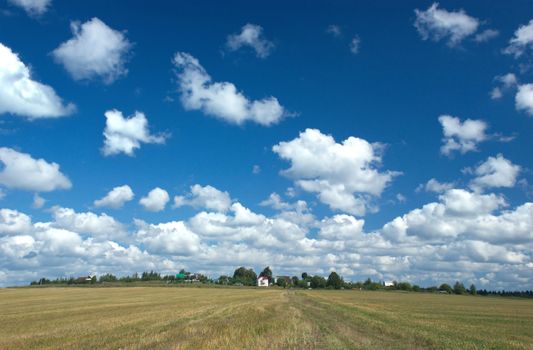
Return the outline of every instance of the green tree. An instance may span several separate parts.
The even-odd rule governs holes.
[[[299,280],[297,286],[300,288],[309,288],[308,283],[309,283],[311,282],[303,279],[301,280]]]
[[[410,291],[412,290],[412,287],[410,283],[408,282],[401,282],[397,284],[397,289],[401,290]]]
[[[340,289],[343,285],[343,281],[341,277],[334,271],[332,272],[331,272],[327,280],[326,286],[335,288],[336,289]]]
[[[301,276],[303,280],[305,280],[309,277],[307,273],[305,272],[303,272]]]
[[[99,281],[100,283],[105,282],[113,282],[117,281],[117,277],[112,274],[108,274],[110,273],[102,275],[99,277]]]
[[[454,283],[453,292],[456,294],[466,294],[466,289],[463,284],[458,281],[456,281],[455,285]]]
[[[311,287],[314,288],[325,288],[327,283],[327,282],[325,278],[321,276],[316,275],[312,277],[310,281],[311,283]]]
[[[292,279],[292,285],[294,286],[298,286],[299,282],[299,280],[297,276],[294,276],[290,279]]]
[[[231,280],[230,276],[222,275],[218,277],[218,284],[225,285],[226,285],[230,284]]]
[[[277,278],[277,280],[276,284],[281,287],[285,288],[287,286],[287,282],[285,278],[281,277],[282,278]]]
[[[475,285],[473,284],[472,284],[469,289],[470,294],[473,295],[477,295],[477,289]]]
[[[257,284],[257,276],[253,269],[247,269],[244,267],[239,267],[234,271],[233,280],[234,283],[241,283],[244,285],[252,286]]]
[[[450,285],[449,285],[445,283],[443,283],[439,288],[440,291],[444,291],[448,293],[449,294],[451,294],[453,291]]]

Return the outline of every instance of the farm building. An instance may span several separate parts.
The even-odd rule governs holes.
[[[390,287],[394,286],[394,282],[390,281],[385,281],[384,283],[383,281],[383,286],[386,287]]]
[[[261,276],[257,278],[257,286],[260,287],[268,287],[269,285],[269,281],[268,277],[265,276]]]

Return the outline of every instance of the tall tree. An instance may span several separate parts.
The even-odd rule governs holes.
[[[327,282],[325,278],[321,276],[316,275],[312,277],[310,281],[311,283],[311,287],[314,288],[325,288]]]
[[[458,281],[454,284],[453,291],[456,294],[466,294],[466,289],[463,284]]]
[[[332,272],[331,272],[327,280],[326,286],[327,285],[328,287],[332,287],[336,289],[340,289],[343,285],[343,281],[341,277],[334,271]]]
[[[238,267],[234,272],[233,279],[235,283],[242,283],[243,285],[247,285],[251,286],[256,284],[257,276],[253,269],[247,269],[244,267]]]
[[[473,295],[477,295],[477,289],[475,285],[473,284],[472,283],[469,289],[470,294]]]

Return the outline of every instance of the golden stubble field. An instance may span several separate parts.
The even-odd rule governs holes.
[[[386,292],[330,291],[235,288],[119,287],[115,288],[26,288],[0,289],[0,349],[277,349],[533,349],[533,300],[522,299]]]

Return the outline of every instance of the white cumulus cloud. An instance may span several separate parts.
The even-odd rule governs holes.
[[[221,191],[211,185],[203,186],[196,184],[190,187],[190,193],[186,196],[174,196],[174,207],[178,208],[182,206],[187,205],[197,208],[204,208],[220,212],[224,212],[228,210],[231,204],[231,199],[229,193]]]
[[[499,36],[499,31],[492,29],[487,29],[482,32],[477,34],[476,35],[474,38],[475,41],[480,43],[485,42],[486,42]]]
[[[518,175],[521,169],[521,167],[512,163],[500,154],[495,157],[488,157],[486,161],[479,165],[474,171],[476,178],[472,180],[470,185],[473,189],[477,189],[479,190],[484,188],[499,187],[514,187]]]
[[[531,251],[533,247],[533,203],[527,203],[511,208],[502,195],[476,192],[456,188],[445,191],[433,202],[399,216],[376,231],[364,232],[364,221],[346,214],[317,218],[305,210],[299,210],[300,205],[286,203],[272,194],[265,204],[279,208],[272,217],[257,213],[238,202],[233,202],[227,212],[202,211],[180,221],[149,223],[134,219],[135,227],[124,235],[116,235],[124,229],[117,221],[105,214],[79,213],[72,209],[53,207],[51,221],[32,223],[29,216],[13,209],[0,209],[0,285],[26,284],[44,276],[51,278],[85,274],[89,271],[99,274],[108,273],[123,275],[139,271],[154,270],[170,275],[181,268],[213,276],[230,273],[238,266],[250,266],[256,269],[270,265],[276,274],[297,275],[304,271],[325,276],[334,270],[351,280],[362,280],[370,277],[374,280],[405,280],[425,286],[458,280],[466,284],[475,283],[492,288],[531,289]]]
[[[504,53],[513,55],[516,59],[521,56],[529,49],[533,49],[533,18],[527,25],[523,25],[518,28],[515,32],[513,38],[509,41],[509,45],[504,51]]]
[[[104,197],[98,200],[93,201],[96,207],[107,207],[115,209],[121,208],[126,202],[131,201],[134,197],[134,193],[131,188],[131,187],[127,185],[122,185],[124,186],[119,186],[115,187]]]
[[[273,147],[273,151],[282,158],[291,162],[291,167],[283,171],[282,174],[294,180],[296,185],[306,191],[317,193],[319,200],[334,209],[357,215],[364,215],[369,206],[370,198],[380,196],[388,184],[397,173],[389,171],[380,172],[376,166],[381,162],[381,153],[382,146],[378,144],[372,144],[363,139],[351,137],[338,144],[332,136],[323,134],[318,129],[307,129],[296,138],[287,142],[281,142]]]
[[[39,16],[43,14],[47,11],[51,4],[52,0],[7,0],[12,4],[16,6],[20,7],[24,9],[28,15],[33,16]]]
[[[491,94],[490,94],[492,99],[498,99],[502,97],[503,93],[517,86],[518,80],[514,73],[507,73],[507,74],[495,77],[494,80],[500,85],[495,87],[491,90]]]
[[[99,19],[95,17],[81,25],[80,22],[71,22],[71,28],[73,37],[62,44],[52,52],[56,62],[62,64],[74,80],[89,80],[98,78],[109,84],[127,73],[125,65],[127,57],[132,45],[122,32],[112,29]]]
[[[5,235],[11,235],[24,234],[30,231],[32,227],[31,218],[27,215],[16,210],[8,209],[0,209],[0,236]]]
[[[478,143],[485,141],[488,137],[486,134],[486,130],[488,126],[484,121],[478,120],[466,119],[463,123],[459,118],[447,115],[441,115],[438,119],[442,126],[444,135],[443,144],[441,147],[441,153],[448,156],[452,154],[454,151],[458,151],[463,154],[470,151],[476,151]]]
[[[43,159],[35,159],[29,154],[19,152],[12,149],[4,147],[0,149],[0,163],[4,166],[0,171],[0,184],[5,186],[11,188],[40,192],[46,192],[58,189],[69,189],[72,185],[70,181],[65,175],[60,172],[60,166],[56,163],[49,163]]]
[[[141,198],[139,202],[146,210],[155,212],[162,211],[165,207],[169,200],[168,192],[163,189],[156,187],[149,192],[147,196]]]
[[[163,134],[151,135],[149,129],[148,124],[148,120],[142,112],[136,112],[130,118],[124,117],[121,111],[115,110],[110,110],[105,112],[106,122],[106,126],[103,133],[104,137],[104,144],[102,151],[105,156],[113,155],[121,153],[125,153],[126,155],[133,156],[136,149],[140,149],[141,143],[163,144],[169,135]]]
[[[144,244],[151,252],[174,255],[188,256],[199,251],[201,241],[197,234],[188,229],[182,221],[162,223],[156,225],[152,224],[146,224],[143,222],[138,221],[137,224],[139,227],[137,234],[138,240]]]
[[[454,183],[439,182],[439,181],[433,178],[432,178],[425,184],[421,184],[417,189],[417,191],[426,190],[424,191],[430,192],[441,193],[453,188],[454,187]]]
[[[518,86],[518,90],[515,97],[515,101],[516,109],[523,111],[529,115],[533,117],[533,84],[524,84]]]
[[[9,113],[30,119],[63,117],[70,114],[75,111],[75,106],[71,104],[64,105],[61,99],[56,93],[53,88],[32,79],[30,70],[10,48],[0,43],[0,114]]]
[[[52,213],[53,211],[54,222],[52,226],[74,232],[85,234],[91,234],[94,238],[101,239],[108,239],[115,240],[118,238],[122,238],[125,232],[123,225],[110,216],[109,216],[104,213],[100,215],[90,212],[79,213],[70,208],[54,207]]]
[[[211,78],[196,58],[187,53],[177,52],[174,58],[174,64],[178,70],[177,74],[182,103],[185,109],[190,110],[200,110],[205,114],[217,117],[227,122],[240,125],[248,121],[251,121],[266,126],[278,123],[284,116],[284,109],[275,97],[269,97],[259,100],[250,100],[237,90],[236,86],[229,82],[212,82]]]
[[[261,58],[265,58],[270,55],[275,46],[272,42],[264,38],[263,32],[263,28],[258,25],[248,23],[242,27],[241,32],[237,34],[228,35],[226,45],[229,50],[234,51],[239,49],[244,46],[248,46],[255,50],[257,57]]]
[[[446,40],[449,46],[457,46],[462,40],[476,32],[480,23],[478,19],[470,16],[463,10],[455,11],[449,11],[439,8],[437,3],[433,3],[426,11],[415,9],[416,19],[414,25],[424,41],[430,39],[435,41]]]

